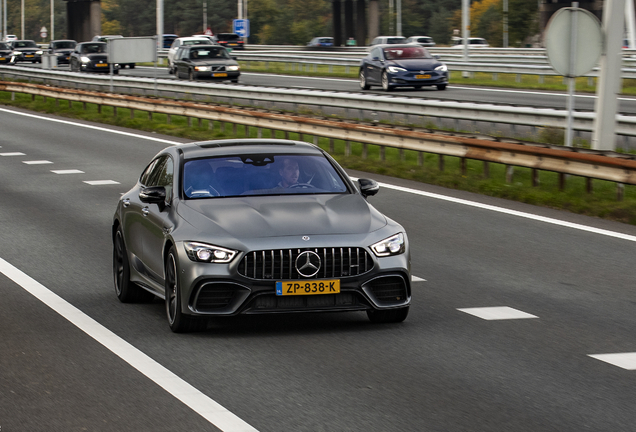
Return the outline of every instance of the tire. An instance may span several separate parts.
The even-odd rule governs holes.
[[[234,79],[232,80],[231,81],[231,82],[236,84],[237,83],[240,81],[238,79]]]
[[[165,268],[165,297],[166,313],[169,325],[171,330],[176,333],[180,333],[198,331],[204,330],[207,326],[207,320],[197,317],[193,317],[183,314],[182,310],[180,290],[178,276],[177,254],[175,248],[172,246],[166,259]]]
[[[383,71],[382,74],[381,78],[382,86],[385,91],[390,91],[393,89],[392,88],[389,83],[388,75],[387,75],[386,71]]]
[[[132,69],[134,69],[135,68],[135,64],[129,64],[129,68]]]
[[[442,85],[437,85],[437,89],[441,91],[445,90],[446,88],[446,84],[440,84]]]
[[[113,251],[113,271],[115,292],[120,301],[124,303],[146,303],[154,300],[154,295],[140,287],[130,280],[130,267],[126,248],[123,239],[123,234],[120,226],[115,235]]]
[[[417,90],[419,90],[423,87],[421,85],[417,85],[413,87]]]
[[[370,84],[369,86],[363,69],[361,69],[359,75],[359,83],[360,87],[362,90],[366,90],[370,89]]]
[[[118,70],[114,70],[113,73],[114,75],[118,75],[119,74],[119,70],[117,69]]]
[[[402,322],[407,318],[409,311],[409,306],[396,309],[384,310],[368,310],[367,313],[369,320],[374,323],[398,323]]]

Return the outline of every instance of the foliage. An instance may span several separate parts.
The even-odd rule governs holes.
[[[25,19],[24,32],[22,36],[21,23],[21,0],[7,0],[7,33],[16,35],[20,38],[34,40],[37,42],[49,42],[51,35],[51,0],[25,0],[25,6],[24,15]],[[59,39],[66,38],[67,34],[66,2],[62,0],[54,0],[53,6],[54,18],[54,38]],[[40,38],[40,29],[45,26],[48,32],[47,38]]]

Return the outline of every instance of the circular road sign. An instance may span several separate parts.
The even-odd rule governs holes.
[[[593,69],[601,55],[603,47],[603,35],[600,23],[597,17],[585,9],[568,7],[558,10],[549,21],[545,37],[546,52],[549,62],[555,71],[565,77],[574,77],[583,75]],[[573,53],[574,61],[570,58]]]

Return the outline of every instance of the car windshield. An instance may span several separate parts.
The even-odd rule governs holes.
[[[75,47],[77,43],[70,41],[64,41],[62,42],[56,42],[51,44],[51,48],[56,49],[71,49]]]
[[[14,48],[37,48],[37,45],[32,41],[16,41],[18,42],[14,42]]]
[[[5,50],[9,49],[9,47],[6,43],[0,42],[0,49]]]
[[[190,59],[195,60],[223,59],[231,59],[226,49],[219,47],[210,48],[212,47],[207,47],[205,48],[194,48],[190,50]]]
[[[471,39],[470,41],[469,39],[469,44],[473,45],[486,44],[486,41],[482,39]]]
[[[186,198],[192,199],[243,196],[294,194],[339,194],[348,192],[346,185],[336,170],[324,156],[316,155],[261,154],[246,155],[200,159],[189,161],[184,164],[183,181],[183,192]]]
[[[425,49],[421,47],[397,47],[395,48],[387,48],[383,49],[385,58],[389,60],[406,59],[428,59],[433,58],[429,52]]]
[[[392,38],[387,38],[386,43],[389,44],[400,44],[405,43],[406,39],[403,37],[396,37]]]
[[[89,44],[86,44],[82,46],[81,51],[83,54],[106,53],[106,49],[107,45],[104,43],[93,43]]]

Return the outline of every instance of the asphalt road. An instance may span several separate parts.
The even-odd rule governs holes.
[[[251,316],[215,320],[207,332],[183,335],[170,333],[161,301],[145,305],[119,303],[112,288],[110,224],[118,197],[131,187],[151,157],[175,138],[99,126],[91,129],[66,121],[54,122],[39,114],[29,117],[0,108],[0,348],[0,427],[2,431],[241,431],[513,431],[633,431],[636,418],[633,403],[636,380],[636,303],[634,254],[636,250],[636,227],[374,175],[384,186],[370,202],[406,227],[412,247],[415,282],[410,316],[400,325],[372,325],[362,313],[306,315]],[[616,353],[624,368],[589,356]],[[478,312],[490,312],[495,320],[477,317]],[[510,311],[519,319],[505,318]]]

